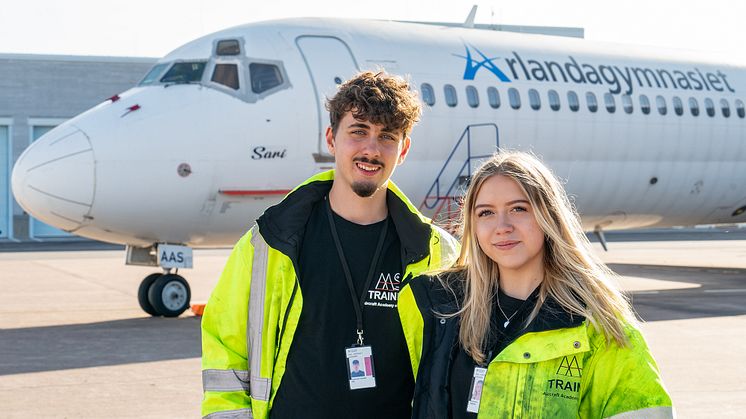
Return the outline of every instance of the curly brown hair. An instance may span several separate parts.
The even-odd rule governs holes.
[[[336,93],[332,98],[327,100],[326,107],[330,114],[330,125],[335,136],[341,120],[347,112],[352,112],[353,118],[383,125],[387,131],[402,131],[404,138],[408,135],[414,125],[418,121],[421,114],[421,105],[415,92],[411,90],[409,83],[399,76],[390,75],[382,71],[376,73],[369,71],[365,71],[358,74],[341,85]]]

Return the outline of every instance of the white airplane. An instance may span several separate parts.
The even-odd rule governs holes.
[[[175,317],[188,307],[190,295],[186,281],[171,269],[191,267],[191,248],[231,246],[269,205],[273,205],[305,178],[334,166],[323,139],[329,116],[322,105],[336,85],[360,70],[381,68],[409,76],[425,103],[423,118],[412,134],[412,149],[406,163],[397,170],[394,180],[425,213],[447,223],[458,204],[456,198],[476,163],[499,147],[535,151],[563,178],[588,230],[603,230],[746,222],[746,141],[745,120],[746,72],[742,68],[670,52],[596,43],[574,38],[512,33],[473,27],[473,13],[464,25],[337,19],[291,19],[254,23],[221,31],[188,43],[162,58],[137,86],[60,125],[30,146],[16,162],[11,183],[18,203],[35,218],[82,237],[127,245],[127,263],[160,266],[164,272],[149,275],[140,285],[139,300],[145,312]]]

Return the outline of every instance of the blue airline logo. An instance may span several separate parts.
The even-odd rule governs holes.
[[[495,65],[494,60],[501,58],[498,57],[489,58],[475,47],[471,46],[481,57],[481,61],[473,60],[469,46],[465,45],[466,56],[456,54],[452,54],[458,57],[466,59],[466,66],[463,78],[466,80],[474,80],[476,74],[479,69],[483,67],[487,69],[495,75],[500,80],[504,82],[510,82],[511,80]]]
[[[466,60],[463,80],[474,80],[479,70],[485,68],[502,82],[510,82],[520,80],[542,82],[558,82],[595,85],[607,85],[610,93],[631,95],[636,88],[648,88],[727,92],[736,93],[727,79],[727,74],[718,69],[711,71],[702,71],[698,68],[680,68],[675,70],[669,69],[611,65],[603,64],[599,65],[580,62],[573,56],[567,56],[567,60],[560,61],[529,59],[513,50],[508,57],[489,57],[474,46],[464,44],[466,55],[451,54]],[[498,63],[503,65],[510,77],[498,67]]]

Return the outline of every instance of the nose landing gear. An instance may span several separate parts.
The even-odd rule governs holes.
[[[178,269],[175,273],[171,273],[171,269],[164,269],[164,273],[154,273],[146,276],[139,286],[138,293],[138,301],[142,309],[147,313],[153,316],[176,317],[183,313],[190,306],[191,291],[187,281],[178,274]]]

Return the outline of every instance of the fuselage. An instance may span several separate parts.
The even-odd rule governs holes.
[[[746,152],[744,106],[746,72],[743,68],[663,51],[594,43],[585,40],[408,23],[327,19],[294,19],[256,23],[224,30],[186,44],[160,60],[140,85],[64,123],[35,142],[19,159],[13,174],[13,189],[19,203],[34,216],[57,227],[98,240],[140,246],[156,243],[180,243],[195,247],[232,245],[266,208],[307,177],[334,166],[322,137],[329,120],[323,104],[337,84],[360,70],[381,69],[407,76],[425,103],[422,119],[412,133],[412,149],[405,163],[396,170],[393,180],[425,214],[438,217],[450,210],[467,177],[481,159],[499,147],[534,151],[563,179],[587,230],[746,222]]]

